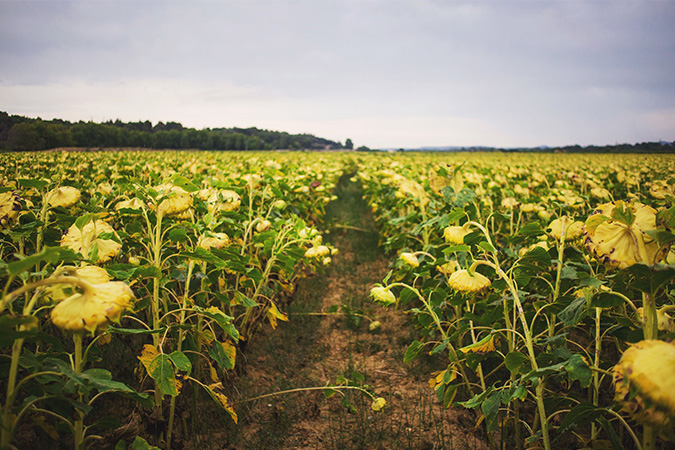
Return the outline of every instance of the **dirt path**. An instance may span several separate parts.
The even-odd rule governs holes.
[[[370,287],[387,275],[389,259],[377,248],[377,234],[357,183],[343,176],[338,189],[340,199],[329,206],[326,228],[330,228],[328,240],[340,250],[326,272],[304,280],[298,288],[292,304],[286,308],[290,321],[279,325],[276,331],[258,335],[249,345],[245,373],[233,380],[235,388],[233,398],[240,418],[238,426],[228,425],[223,432],[204,437],[205,443],[192,443],[200,448],[243,450],[254,449],[468,449],[483,448],[482,431],[474,430],[476,416],[469,411],[442,410],[427,383],[431,371],[444,369],[424,360],[407,365],[402,362],[406,347],[412,338],[405,314],[377,307],[368,297]],[[321,391],[298,392],[252,401],[245,400],[277,391],[335,384],[340,376],[352,383],[371,387],[377,395],[385,398],[388,406],[377,414],[370,408],[371,399],[359,392],[351,391],[326,399]],[[379,319],[381,327],[371,332],[370,322]],[[329,312],[332,308],[338,314],[314,315],[318,312]]]

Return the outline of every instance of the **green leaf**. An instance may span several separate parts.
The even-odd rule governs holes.
[[[519,229],[517,234],[525,236],[529,236],[534,237],[539,236],[544,234],[544,231],[541,226],[538,222],[533,222],[527,224]]]
[[[16,339],[29,337],[37,335],[38,329],[38,319],[34,316],[12,316],[7,315],[3,316],[0,316],[0,347],[7,347],[13,344]],[[24,326],[25,329],[20,331],[16,330],[16,326]]]
[[[178,395],[177,383],[171,361],[168,355],[164,354],[158,354],[150,363],[148,371],[149,375],[155,380],[163,395],[170,395],[174,397]]]
[[[135,335],[155,334],[164,333],[167,327],[163,327],[156,330],[141,329],[119,328],[113,326],[109,326],[108,331],[112,333],[124,334]]]
[[[175,227],[170,230],[168,237],[171,242],[182,243],[187,242],[189,239],[186,229],[179,227]]]
[[[41,189],[47,186],[49,183],[48,181],[40,179],[19,179],[18,182],[19,185],[24,188],[32,188]]]
[[[440,343],[435,345],[433,349],[429,352],[429,355],[434,355],[441,352],[446,349],[448,344],[450,343],[449,339],[445,339],[444,341]]]
[[[623,201],[617,201],[611,213],[611,218],[614,220],[619,221],[623,223],[628,226],[632,226],[635,220],[635,215],[631,207],[627,207]]]
[[[461,244],[458,245],[451,245],[443,249],[443,254],[448,255],[457,252],[468,252],[472,249],[469,245]]]
[[[523,262],[538,263],[543,266],[547,267],[551,265],[551,258],[549,254],[546,250],[541,247],[535,247],[524,254],[520,261]]]
[[[137,436],[133,442],[132,445],[132,450],[160,450],[160,448],[155,446],[150,446],[150,445],[146,440],[139,436]]]
[[[605,417],[601,417],[596,420],[600,423],[608,437],[612,445],[612,450],[624,450],[625,446],[624,448],[621,438],[617,434],[612,425]]]
[[[668,209],[657,212],[656,221],[657,225],[662,225],[667,228],[675,228],[675,206],[673,206]]]
[[[583,388],[590,386],[592,376],[592,372],[588,364],[583,360],[582,356],[578,354],[573,354],[567,361],[565,365],[565,370],[567,371],[568,377],[571,381],[575,380],[579,380]]]
[[[197,191],[200,189],[197,185],[193,184],[189,179],[183,176],[177,174],[171,177],[171,181],[173,184],[182,188],[189,193]]]
[[[495,249],[489,242],[485,241],[481,241],[478,245],[480,248],[489,253],[493,253],[492,254],[496,253],[496,251]]]
[[[512,374],[516,375],[525,374],[531,370],[531,364],[529,358],[525,355],[519,352],[511,352],[506,355],[505,360],[505,364],[507,368]]]
[[[501,393],[498,391],[494,392],[483,401],[481,405],[481,410],[486,419],[487,429],[488,433],[495,431],[498,427],[498,414],[499,408],[501,401]]]
[[[605,409],[594,405],[590,403],[581,403],[572,408],[564,417],[559,430],[561,433],[571,426],[580,424],[584,426],[600,417],[606,411]]]
[[[235,361],[232,357],[232,354],[228,353],[225,348],[223,344],[217,341],[214,341],[211,346],[209,350],[209,354],[213,359],[222,369],[229,370],[233,369],[235,365]]]
[[[568,305],[558,314],[558,318],[562,321],[564,325],[568,326],[572,326],[576,324],[580,319],[582,315],[586,309],[586,298],[581,297],[575,299]]]
[[[7,264],[7,270],[10,276],[16,276],[31,269],[36,265],[43,262],[54,263],[65,261],[75,261],[81,259],[71,250],[60,247],[46,247],[39,253],[26,257],[16,254],[19,260]]]
[[[624,269],[635,276],[635,281],[630,285],[641,291],[649,294],[656,291],[659,288],[670,281],[675,280],[675,266],[660,264],[653,266],[648,266],[644,264],[635,264],[625,269]]]
[[[615,294],[611,293],[604,292],[599,292],[592,296],[590,303],[590,307],[595,308],[611,308],[622,305],[624,302],[623,298]]]
[[[418,355],[425,345],[419,341],[415,340],[410,345],[406,350],[404,357],[404,363],[408,363]]]
[[[474,409],[482,405],[483,402],[487,396],[493,393],[494,389],[493,387],[489,387],[484,391],[480,393],[475,395],[470,399],[464,402],[460,402],[458,403],[466,408]]]
[[[242,293],[238,291],[236,292],[235,293],[234,300],[236,304],[242,305],[248,308],[254,308],[259,306],[259,304],[252,299]]]
[[[170,359],[178,369],[190,375],[192,367],[192,365],[190,361],[185,354],[179,351],[175,351],[168,355]]]

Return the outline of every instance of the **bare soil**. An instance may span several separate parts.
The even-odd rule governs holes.
[[[326,272],[303,280],[297,288],[293,302],[285,308],[291,319],[274,330],[259,334],[249,344],[242,373],[233,380],[232,400],[239,415],[239,424],[235,426],[223,419],[224,429],[214,432],[213,423],[196,422],[202,433],[185,447],[238,450],[257,449],[468,449],[487,448],[486,439],[474,412],[461,409],[443,409],[428,385],[431,371],[444,369],[442,362],[423,358],[407,365],[402,362],[406,347],[413,339],[407,317],[402,312],[378,307],[367,297],[373,284],[382,280],[388,271],[389,259],[377,248],[377,232],[356,184],[343,179],[341,199],[331,206],[327,217],[332,223],[329,241],[340,250]],[[260,395],[287,390],[334,385],[339,377],[348,378],[350,384],[359,385],[386,399],[387,405],[381,412],[371,410],[372,399],[360,392],[346,390],[326,399],[322,390],[298,391],[250,401]],[[381,327],[371,332],[369,325],[374,320],[381,321]],[[332,308],[337,308],[338,314],[316,315]]]

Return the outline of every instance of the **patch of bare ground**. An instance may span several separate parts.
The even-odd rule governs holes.
[[[367,298],[373,284],[383,279],[388,271],[389,259],[377,249],[377,234],[357,186],[343,178],[341,196],[328,215],[333,224],[330,242],[340,250],[326,271],[303,280],[297,288],[293,302],[286,308],[290,321],[280,324],[277,330],[258,334],[249,344],[243,372],[233,380],[231,396],[239,415],[239,425],[225,424],[217,433],[206,416],[199,424],[203,433],[186,448],[238,449],[487,449],[483,428],[477,427],[475,412],[459,409],[443,409],[428,385],[431,371],[443,369],[442,362],[422,359],[407,365],[402,362],[406,347],[413,340],[408,319],[402,312],[379,308]],[[334,385],[339,377],[370,390],[387,401],[387,406],[378,413],[371,409],[372,399],[359,391],[345,390],[326,399],[323,390],[301,390],[305,388]],[[264,394],[289,390],[297,391],[251,400]],[[376,319],[382,326],[371,332],[369,324]]]

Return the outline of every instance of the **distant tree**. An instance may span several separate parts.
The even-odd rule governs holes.
[[[25,122],[14,125],[9,131],[8,138],[8,142],[7,142],[9,149],[22,151],[35,150],[41,150],[45,149],[45,141],[34,123]]]
[[[353,149],[354,146],[352,140],[348,138],[345,142],[345,148],[350,150]]]

